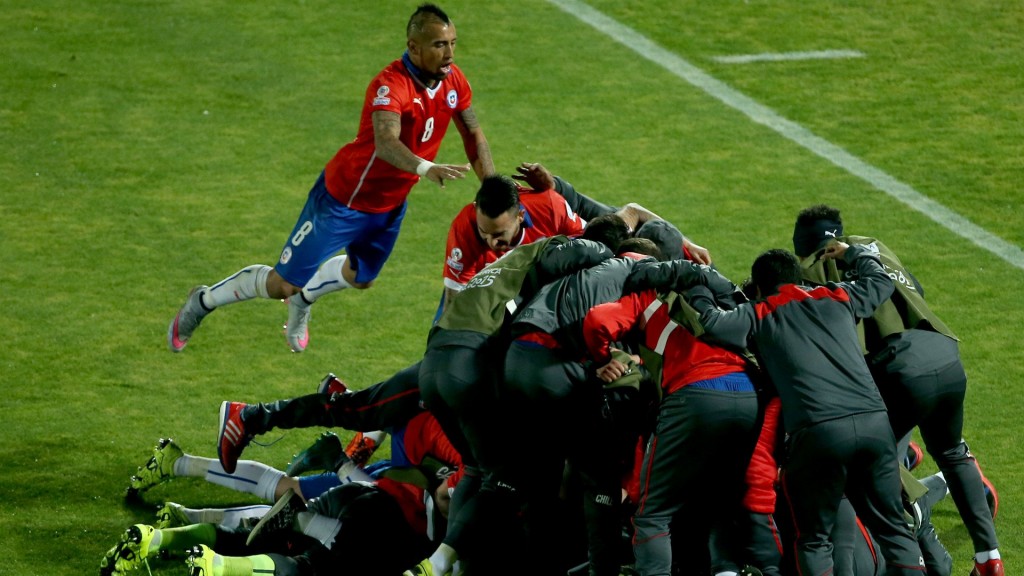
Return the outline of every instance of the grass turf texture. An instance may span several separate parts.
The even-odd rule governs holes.
[[[121,496],[130,476],[161,436],[172,436],[189,452],[213,457],[220,400],[271,400],[310,392],[328,370],[359,388],[384,378],[419,358],[438,296],[447,224],[475,192],[476,179],[415,188],[399,245],[374,290],[331,295],[313,309],[310,348],[302,355],[289,353],[280,331],[287,308],[269,300],[224,308],[208,318],[183,355],[166,351],[165,328],[193,284],[214,282],[252,262],[273,263],[315,177],[335,150],[354,135],[364,89],[371,76],[402,52],[404,25],[416,2],[247,4],[224,2],[14,2],[0,14],[5,72],[0,78],[0,249],[5,259],[0,305],[8,342],[0,351],[4,412],[0,426],[1,574],[88,574],[128,525],[152,520],[151,510],[165,499],[201,507],[256,501],[197,481],[177,481],[149,492],[146,505],[126,505]],[[546,1],[478,4],[464,0],[442,3],[458,24],[457,60],[474,85],[474,104],[503,173],[523,161],[541,161],[591,195],[610,203],[637,201],[673,221],[712,252],[721,270],[738,282],[760,250],[788,246],[794,214],[811,203],[826,202],[841,207],[849,233],[880,236],[924,283],[930,303],[960,336],[969,377],[965,435],[1002,496],[997,528],[1008,565],[1021,565],[1019,438],[1024,356],[1017,341],[1024,309],[1011,290],[1024,282],[1024,272],[705,94]],[[1024,244],[1024,131],[1023,8],[1016,2],[823,3],[779,2],[601,2],[594,7],[731,86],[1017,246]],[[825,49],[859,49],[866,58],[734,65],[715,63],[712,56]],[[972,546],[949,500],[935,510],[935,522],[960,575],[969,571]],[[251,446],[244,455],[281,467],[320,431],[291,431],[270,447]],[[453,128],[439,160],[462,162],[461,146]],[[184,562],[155,565],[163,574],[184,574]]]

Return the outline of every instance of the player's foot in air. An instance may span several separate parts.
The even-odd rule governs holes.
[[[208,287],[204,285],[200,285],[191,290],[185,303],[172,320],[168,329],[168,344],[172,352],[179,352],[184,349],[196,328],[200,325],[203,318],[211,312],[202,306],[201,296]]]
[[[173,465],[184,453],[172,439],[162,437],[156,445],[151,456],[144,466],[140,466],[135,474],[130,479],[130,483],[127,492],[127,496],[132,497],[137,496],[142,492],[173,477]]]
[[[309,343],[308,325],[311,313],[311,304],[306,303],[302,297],[300,292],[291,296],[287,301],[289,314],[288,315],[288,321],[285,327],[285,333],[287,341],[293,352],[303,352]]]
[[[255,435],[247,433],[242,415],[243,409],[247,407],[246,403],[225,401],[221,404],[221,411],[218,442],[218,457],[221,465],[226,473],[231,474],[236,470],[237,463],[244,449]]]
[[[343,460],[348,458],[344,451],[341,441],[337,434],[331,431],[324,431],[312,445],[294,456],[285,472],[290,476],[296,476],[312,470],[327,471],[337,471]]]
[[[383,431],[372,431],[370,432],[357,432],[353,438],[345,448],[345,452],[355,466],[360,467],[365,466],[386,437],[387,433]]]
[[[923,460],[923,451],[919,444],[911,440],[907,446],[907,450],[903,462],[908,471],[912,471],[920,465]]]
[[[348,386],[333,373],[329,373],[321,380],[316,393],[332,396],[335,394],[344,394],[349,392]]]
[[[992,518],[995,519],[999,508],[999,497],[995,487],[989,479],[983,474],[981,476],[984,487],[986,499],[992,515]]]
[[[272,534],[292,530],[295,525],[298,514],[306,509],[305,500],[290,487],[275,503],[271,509],[265,514],[250,532],[246,542],[246,546],[251,546],[255,543],[266,540]]]

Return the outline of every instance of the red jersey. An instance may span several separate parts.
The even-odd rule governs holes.
[[[775,451],[778,444],[779,422],[781,403],[778,396],[773,396],[765,407],[762,426],[760,433],[745,474],[747,490],[743,498],[743,504],[748,510],[769,515],[775,511],[776,497],[776,481],[778,474],[778,465],[775,456]]]
[[[409,463],[419,467],[428,456],[442,463],[445,467],[437,470],[437,474],[445,474],[445,484],[450,494],[463,475],[463,469],[461,457],[445,435],[435,417],[429,411],[423,411],[412,418],[406,425],[402,434],[404,453]],[[388,477],[385,471],[385,475],[375,481],[380,489],[390,494],[400,505],[407,521],[417,532],[429,535],[428,530],[426,499],[432,498],[433,494],[426,493],[421,486],[396,478]]]
[[[453,64],[447,77],[432,89],[427,88],[410,73],[401,59],[393,62],[376,76],[367,88],[357,136],[354,140],[340,149],[325,167],[325,181],[328,192],[341,203],[356,210],[373,213],[388,212],[400,206],[419,179],[416,174],[404,171],[377,157],[371,116],[376,111],[389,111],[400,115],[401,128],[400,141],[415,154],[428,161],[434,160],[453,116],[467,109],[471,103],[471,88],[463,73]]]
[[[691,331],[672,320],[668,313],[668,308],[652,289],[628,295],[617,301],[596,306],[588,314],[584,322],[584,332],[590,354],[599,363],[606,362],[610,355],[608,349],[610,344],[620,339],[636,325],[643,329],[644,346],[664,357],[661,385],[665,394],[670,394],[691,383],[744,371],[746,367],[746,360],[740,355],[721,347],[712,345],[694,336]]]
[[[472,277],[487,265],[497,260],[502,255],[493,251],[478,234],[475,204],[469,203],[454,218],[449,230],[444,271],[444,283],[447,288],[460,291]],[[543,238],[558,235],[577,236],[583,232],[584,222],[570,207],[563,196],[552,190],[536,192],[531,189],[519,187],[520,206],[525,212],[520,237],[514,240],[513,246],[530,243]]]
[[[423,489],[412,484],[383,477],[375,480],[377,487],[387,493],[398,503],[408,524],[419,534],[426,534],[428,529],[427,512]]]
[[[444,433],[435,417],[428,410],[418,414],[408,422],[404,436],[406,457],[413,464],[419,466],[427,455],[449,466],[448,474],[445,479],[448,488],[454,488],[463,475],[463,469],[461,457]]]

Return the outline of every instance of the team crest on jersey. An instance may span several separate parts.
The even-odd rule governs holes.
[[[461,261],[463,254],[461,249],[456,247],[457,248],[453,248],[446,262],[449,268],[457,272],[461,272],[465,266]]]
[[[448,92],[446,99],[448,104],[450,108],[454,109],[457,105],[458,101],[458,96],[456,90],[453,89]]]
[[[280,264],[286,264],[289,262],[292,255],[292,250],[290,246],[286,246],[283,250],[280,257]]]

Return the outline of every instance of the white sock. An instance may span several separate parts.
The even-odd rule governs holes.
[[[351,287],[342,274],[342,269],[348,255],[338,255],[323,263],[314,275],[306,284],[302,291],[302,296],[307,302],[312,303],[325,294]]]
[[[449,545],[442,543],[438,547],[428,560],[431,562],[434,574],[446,574],[451,571],[454,563],[458,558],[457,552]]]
[[[286,476],[283,472],[261,463],[248,460],[242,460],[237,463],[236,471],[232,474],[226,474],[218,460],[203,459],[207,461],[208,471],[205,475],[205,479],[210,483],[226,487],[241,492],[255,495],[269,502],[275,502],[275,490],[280,479]]]
[[[382,430],[377,430],[363,433],[364,438],[371,440],[375,443],[376,447],[379,448],[387,436],[387,432]]]
[[[202,478],[206,476],[210,465],[214,460],[207,458],[194,456],[190,454],[184,454],[175,461],[171,471],[174,477],[193,477]]]
[[[350,461],[346,461],[336,472],[342,485],[345,484],[356,481],[372,482],[373,478],[361,468],[358,467]]]
[[[269,502],[276,502],[276,495],[278,484],[287,475],[283,472],[260,463],[252,462],[252,465],[258,469],[262,469],[262,474],[259,478],[256,488],[255,494],[260,497]]]
[[[188,520],[188,524],[205,523],[209,523],[202,518],[202,514],[203,510],[199,509],[192,509],[184,507],[180,509]]]
[[[271,505],[254,505],[218,510],[211,510],[211,512],[218,512],[220,516],[220,520],[209,520],[206,522],[217,523],[226,528],[231,529],[238,527],[243,520],[249,518],[261,518],[271,509]]]
[[[302,533],[317,540],[327,548],[331,548],[338,533],[341,527],[341,521],[337,519],[306,511],[298,513],[297,518],[298,524]]]
[[[422,500],[425,507],[427,524],[426,531],[426,535],[432,542],[438,534],[439,528],[435,525],[434,504],[434,499],[430,491],[424,490],[422,496]],[[453,566],[453,575],[456,571],[456,566]]]
[[[216,520],[208,520],[206,513],[210,508],[187,508],[182,505],[181,510],[188,520],[188,524],[216,524],[220,522],[220,515],[217,515]]]
[[[998,549],[994,549],[989,551],[976,553],[975,555],[976,563],[983,564],[989,560],[997,559],[1001,559]]]
[[[184,508],[183,511],[189,519],[191,523],[196,524],[206,523],[219,524],[221,523],[225,513],[224,509],[208,508],[198,509]]]
[[[269,298],[267,287],[267,279],[272,267],[258,264],[246,267],[233,275],[219,282],[206,290],[203,295],[203,301],[206,306],[212,308],[256,298]]]

